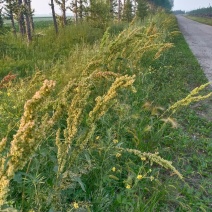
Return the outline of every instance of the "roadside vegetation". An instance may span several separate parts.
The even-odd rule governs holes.
[[[202,8],[190,11],[187,13],[190,15],[198,16],[203,17],[212,17],[212,7],[210,6],[206,8]]]
[[[186,15],[186,17],[192,20],[196,21],[200,23],[206,24],[212,26],[212,18],[210,17],[202,17],[196,16]]]
[[[176,10],[171,12],[173,12],[173,14],[178,15],[185,15],[185,11],[181,10]]]
[[[0,37],[1,52],[0,57],[0,168],[0,200],[1,210],[24,211],[92,211],[96,212],[113,211],[209,211],[211,206],[212,162],[211,152],[212,126],[211,120],[205,118],[206,101],[211,101],[211,92],[204,74],[179,31],[175,17],[158,9],[142,18],[135,17],[132,22],[110,22],[106,28],[90,24],[68,25],[64,28],[59,28],[58,34],[53,33],[55,29],[46,25],[39,28],[30,44],[4,29]]]
[[[195,21],[205,24],[210,25],[212,26],[212,7],[210,6],[206,8],[202,8],[194,10],[193,10],[187,13],[187,17]]]

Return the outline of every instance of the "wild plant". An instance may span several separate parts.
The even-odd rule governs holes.
[[[172,43],[166,42],[166,36],[170,35],[167,29],[174,19],[164,15],[166,24],[162,27],[162,21],[156,21],[158,17],[147,20],[146,26],[141,26],[135,22],[116,36],[111,36],[108,29],[103,38],[101,44],[93,45],[92,58],[89,54],[90,48],[85,49],[83,53],[81,51],[84,47],[70,56],[68,63],[72,62],[73,66],[57,64],[51,74],[51,80],[46,80],[47,77],[39,72],[32,78],[25,82],[21,81],[18,93],[23,94],[26,100],[18,123],[14,124],[14,129],[3,134],[0,144],[0,205],[4,207],[11,206],[24,211],[68,211],[84,209],[96,211],[114,211],[113,202],[120,200],[126,195],[133,194],[131,198],[141,201],[148,196],[147,190],[151,191],[151,186],[158,183],[161,170],[158,166],[169,170],[170,175],[177,175],[180,179],[184,178],[171,162],[161,157],[158,152],[147,148],[153,136],[161,130],[161,126],[172,123],[172,128],[176,127],[169,111],[174,111],[194,100],[202,100],[210,95],[196,97],[197,93],[205,87],[198,88],[192,91],[189,97],[179,101],[171,106],[167,111],[162,107],[156,106],[146,100],[149,95],[141,81],[150,70],[145,70],[144,58],[149,57],[149,61],[156,61],[167,49],[174,47]],[[139,90],[147,92],[145,99],[141,99]],[[160,142],[162,135],[154,137]],[[43,84],[39,89],[38,86],[43,79]],[[6,114],[5,110],[1,109],[2,114]],[[15,97],[15,91],[10,94]],[[61,70],[60,74],[55,72]],[[27,87],[27,92],[23,89]]]
[[[0,85],[0,89],[6,87],[10,82],[16,78],[16,75],[14,74],[9,73],[8,75],[7,75],[1,80]]]

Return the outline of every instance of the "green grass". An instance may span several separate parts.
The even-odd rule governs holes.
[[[163,206],[166,211],[176,210],[179,211],[210,211],[210,198],[212,190],[210,186],[212,177],[211,172],[211,146],[212,136],[211,132],[212,124],[211,120],[204,117],[210,116],[206,109],[210,104],[212,99],[209,100],[200,104],[195,104],[191,107],[179,113],[176,117],[182,128],[164,138],[160,143],[161,147],[159,148],[167,158],[175,163],[185,178],[185,183],[169,181],[170,179],[165,178],[163,183],[167,186],[165,190],[172,193],[167,195],[168,199]],[[196,59],[192,54],[187,45],[182,35],[181,35],[174,40],[175,48],[168,52],[164,56],[163,65],[171,65],[172,67],[168,71],[163,69],[161,76],[158,81],[163,86],[160,86],[160,90],[156,96],[157,101],[161,104],[163,101],[167,101],[170,99],[181,98],[189,90],[206,82],[207,81]],[[174,186],[169,188],[168,184]],[[202,112],[203,116],[199,116]],[[180,204],[177,207],[176,204]]]
[[[32,44],[29,47],[19,36],[16,40],[10,31],[8,34],[9,28],[7,27],[4,33],[0,37],[0,77],[2,77],[11,71],[21,77],[26,76],[30,76],[38,70],[44,71],[48,70],[57,63],[60,63],[71,55],[79,46],[88,45],[92,45],[103,37],[104,30],[100,28],[95,28],[88,23],[79,24],[78,26],[72,25],[67,26],[65,29],[61,28],[57,37],[55,33],[53,27],[53,23],[43,19],[47,18],[35,18],[35,31]],[[126,24],[115,24],[111,24],[110,34],[116,34],[123,30]]]
[[[53,23],[53,21],[52,17],[34,17],[33,19],[34,25],[37,30],[42,29],[49,27],[52,27]],[[10,27],[11,25],[11,21],[6,19],[2,20],[4,21],[4,26],[6,27]],[[15,25],[18,31],[18,26],[17,21],[15,21]]]
[[[33,21],[36,22],[50,21],[54,22],[53,21],[53,18],[51,16],[47,17],[48,16],[44,17],[46,16],[42,17],[36,17],[38,16],[34,17],[33,16]]]
[[[37,22],[41,25],[36,29],[36,33],[34,36],[33,43],[29,47],[23,42],[21,38],[15,39],[12,34],[5,34],[0,37],[1,46],[0,53],[0,77],[11,71],[21,76],[31,75],[33,73],[37,70],[46,70],[59,61],[61,61],[69,56],[74,50],[75,46],[84,43],[88,44],[92,44],[96,42],[96,40],[100,39],[104,32],[100,29],[94,29],[87,24],[81,25],[77,27],[75,26],[69,26],[65,29],[60,31],[60,35],[56,36],[51,23],[51,28],[44,28],[47,26],[41,26],[43,22]],[[5,41],[7,36],[7,43]]]
[[[192,20],[196,21],[200,23],[206,24],[212,26],[212,18],[210,17],[204,17],[196,16],[186,15],[186,17]]]
[[[178,30],[176,20],[172,15],[158,14],[147,18],[144,22],[133,23],[129,29],[123,24],[112,26],[100,41],[103,34],[102,29],[95,30],[89,26],[73,26],[61,31],[57,38],[50,29],[42,29],[46,35],[35,40],[32,46],[28,47],[22,42],[9,37],[8,42],[3,42],[4,46],[13,46],[12,51],[8,48],[3,49],[4,54],[0,61],[5,65],[0,72],[2,77],[12,70],[18,75],[17,79],[0,90],[0,115],[2,120],[0,124],[0,139],[7,136],[8,142],[2,156],[6,156],[10,146],[10,142],[18,130],[20,119],[24,111],[24,104],[40,87],[45,79],[51,79],[56,81],[56,88],[39,103],[35,105],[31,112],[36,125],[35,129],[28,138],[30,143],[35,135],[37,145],[23,169],[17,171],[10,183],[10,189],[5,207],[9,206],[24,211],[66,211],[70,210],[81,211],[73,208],[73,203],[77,202],[82,210],[89,211],[125,211],[210,211],[210,203],[212,178],[211,135],[212,122],[203,117],[207,117],[207,105],[212,99],[199,103],[194,103],[172,115],[168,112],[163,115],[164,111],[179,100],[185,98],[191,90],[207,82],[206,78],[197,61],[191,52],[182,35],[170,32]],[[138,93],[131,92],[130,86],[117,88],[115,98],[102,104],[107,106],[104,115],[91,121],[89,113],[94,108],[99,96],[104,97],[113,84],[116,77],[107,75],[108,71],[123,75],[136,75],[134,85]],[[64,156],[66,160],[65,173],[59,173],[58,154],[58,147],[55,143],[56,133],[62,143],[66,143],[66,136],[62,132],[70,129],[66,119],[72,120],[71,124],[76,122],[72,115],[77,116],[77,111],[82,108],[82,115],[77,125],[77,133],[70,144],[71,148]],[[135,149],[142,152],[159,153],[162,158],[170,161],[184,175],[182,181],[173,172],[150,162],[148,158],[141,158],[128,152],[126,148]],[[53,127],[49,129],[46,120],[56,112],[60,105],[63,110]],[[162,52],[159,59],[154,59],[155,54],[165,42],[172,42],[175,46]],[[156,44],[155,49],[142,49],[143,45],[148,47],[150,35],[154,35],[150,43]],[[177,129],[170,123],[164,124],[163,119],[170,117],[178,125]],[[101,75],[92,78],[93,71]],[[138,175],[144,176],[141,180],[136,179]],[[93,133],[92,123],[96,127]],[[116,38],[119,32],[123,33]],[[142,43],[135,48],[138,42]],[[202,93],[207,94],[209,89]],[[90,93],[89,99],[85,96]],[[56,131],[60,128],[61,132]]]

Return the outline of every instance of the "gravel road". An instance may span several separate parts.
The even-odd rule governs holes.
[[[207,25],[196,22],[192,20],[186,18],[180,15],[177,15],[178,24],[182,33],[184,36],[191,50],[198,60],[205,73],[205,74],[209,81],[212,81],[212,26]]]

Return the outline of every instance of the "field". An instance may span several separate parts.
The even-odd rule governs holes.
[[[187,17],[195,21],[209,25],[211,25],[212,27],[212,8],[211,6],[207,8],[202,8],[188,12],[187,15]]]
[[[51,21],[52,21],[53,24],[53,22],[52,17],[44,16],[43,17],[39,16],[40,17],[36,16],[34,18],[33,16],[33,21],[36,22]],[[6,20],[5,18],[4,23],[6,24],[10,24],[11,21],[10,20]]]
[[[12,34],[6,31],[0,35],[0,173],[0,203],[2,210],[7,208],[16,211],[92,211],[97,212],[108,211],[121,212],[136,211],[211,211],[212,181],[212,150],[212,122],[207,112],[207,104],[212,104],[211,92],[205,76],[178,29],[176,18],[172,15],[161,12],[155,15],[150,15],[142,22],[135,19],[132,23],[111,23],[109,28],[105,29],[87,24],[71,25],[61,30],[56,36],[50,21],[39,21],[33,41],[29,46],[20,38],[14,38]]]
[[[34,18],[33,16],[33,22],[34,20],[35,27],[38,31],[38,29],[43,29],[47,27],[49,27],[53,25],[53,21],[52,17],[44,16],[43,17],[39,16],[35,16]],[[4,23],[6,26],[10,26],[11,22],[10,20],[6,20],[5,18]],[[71,16],[67,16],[67,19],[70,20],[73,18]]]
[[[187,15],[186,17],[193,20],[198,22],[201,23],[206,24],[212,26],[212,18],[210,17],[205,17],[193,16]]]

